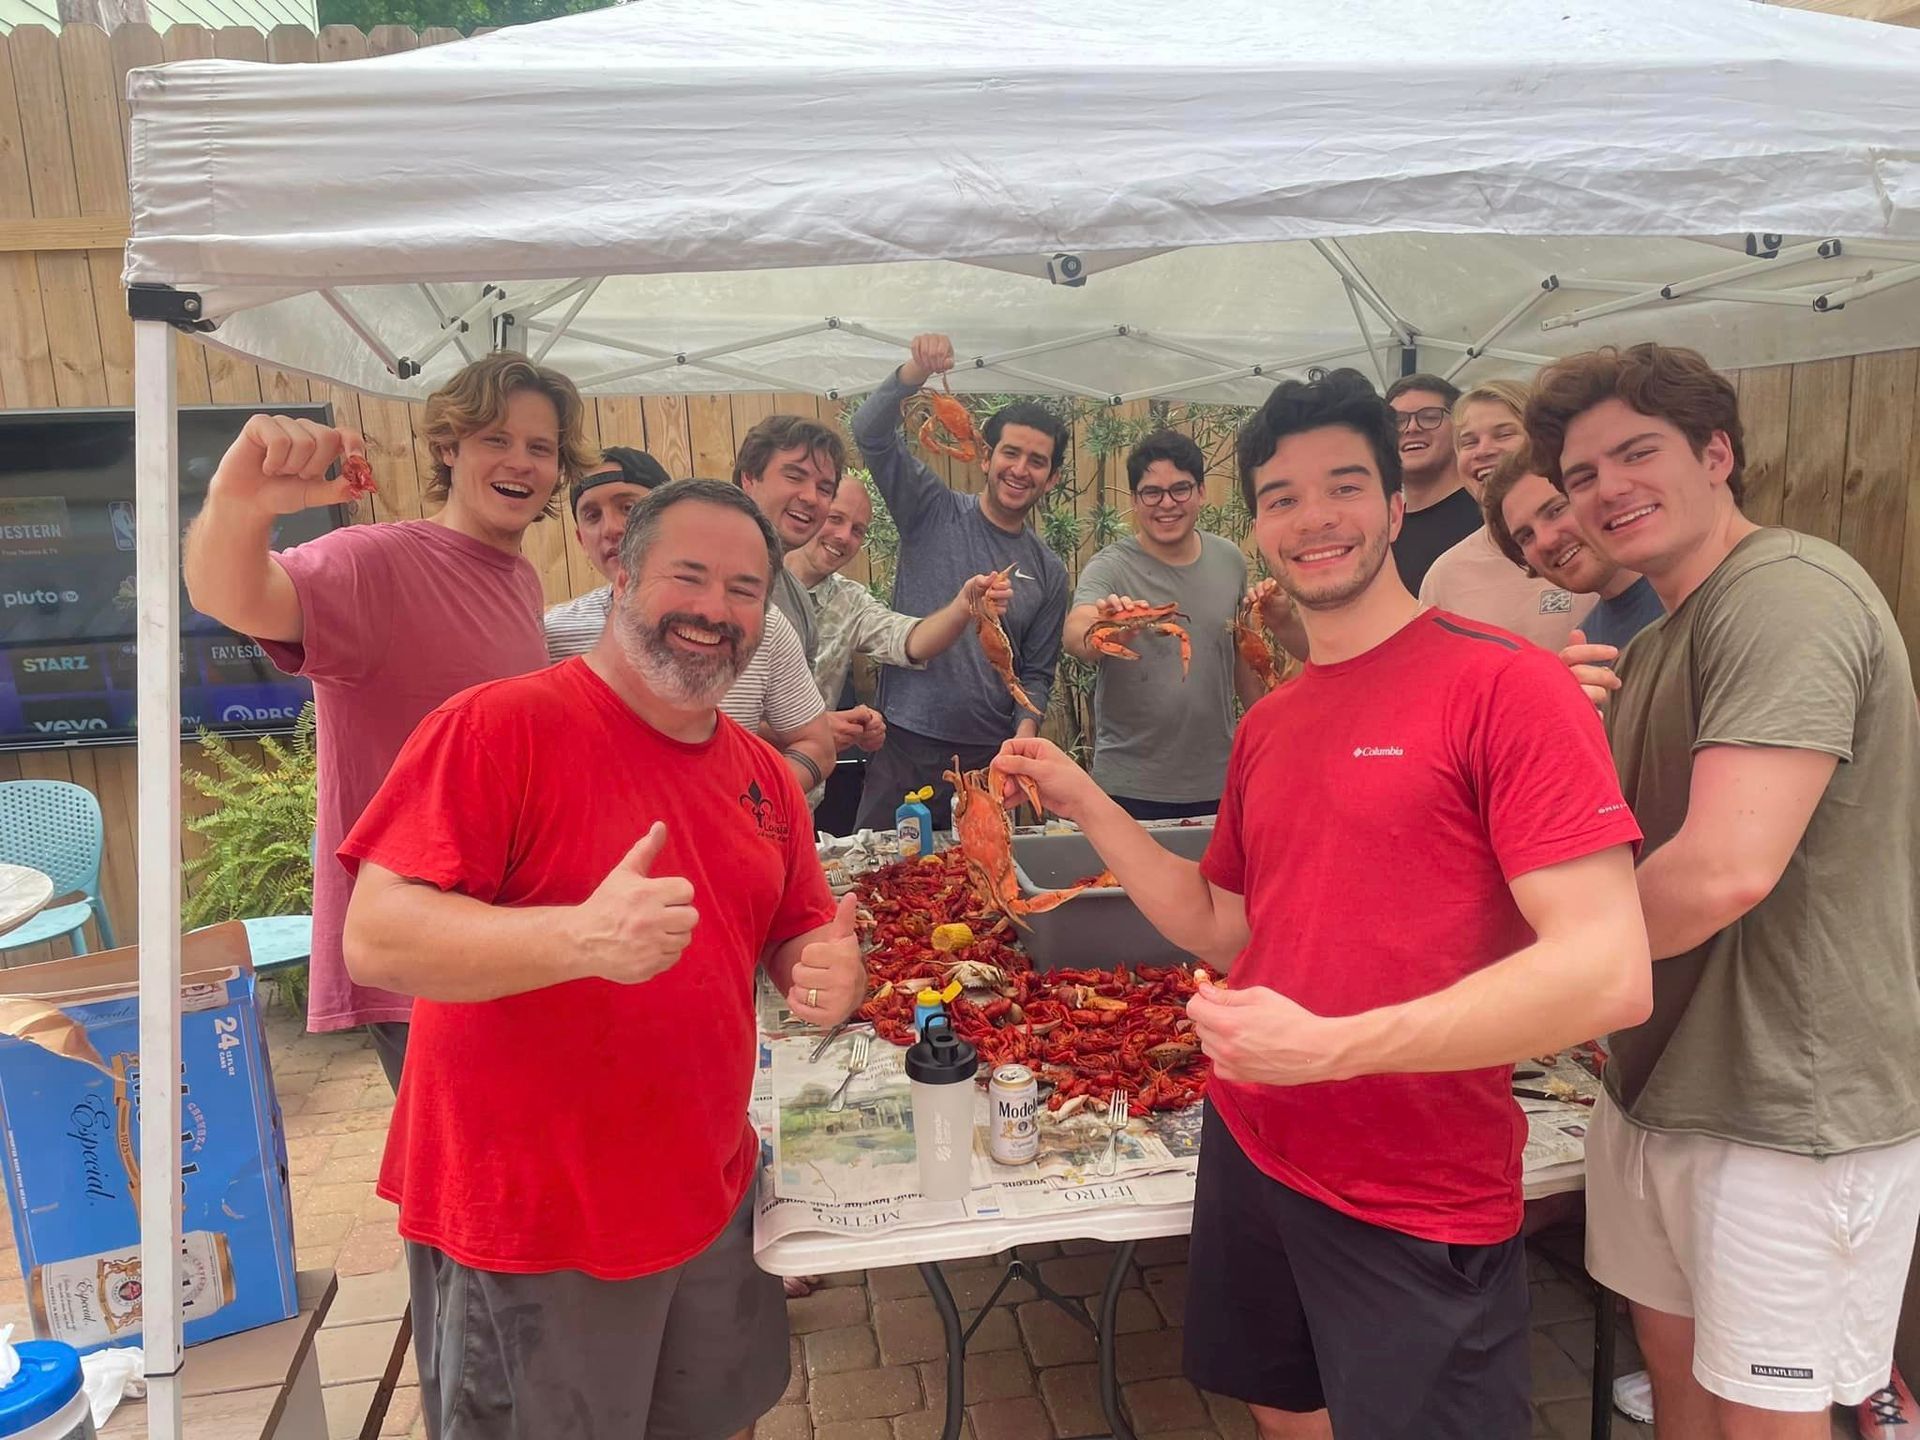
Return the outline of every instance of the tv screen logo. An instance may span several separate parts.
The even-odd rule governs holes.
[[[59,693],[100,692],[108,687],[97,653],[90,650],[37,650],[16,653],[12,660],[16,688],[22,696]]]

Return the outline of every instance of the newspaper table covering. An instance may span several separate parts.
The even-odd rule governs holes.
[[[846,1076],[853,1035],[865,1025],[845,1030],[812,1062],[821,1034],[791,1017],[779,993],[763,977],[758,1000],[762,1046],[753,1107],[763,1146],[756,1219],[757,1248],[799,1232],[842,1232],[943,1225],[967,1219],[1023,1217],[1117,1207],[1191,1204],[1200,1136],[1202,1106],[1135,1119],[1116,1137],[1114,1173],[1100,1174],[1111,1135],[1102,1110],[1084,1109],[1064,1122],[1042,1109],[1037,1160],[1014,1168],[993,1163],[985,1141],[989,1102],[984,1087],[977,1092],[972,1191],[961,1201],[928,1201],[918,1196],[909,1084],[904,1071],[904,1050],[883,1041],[872,1046],[868,1066],[849,1081],[841,1110],[829,1110],[830,1098]],[[1583,1063],[1569,1053],[1522,1065],[1516,1085],[1552,1098],[1519,1097],[1530,1127],[1523,1165],[1530,1172],[1583,1160],[1586,1125],[1599,1085]],[[822,840],[822,855],[836,892],[849,887],[860,873],[898,857],[893,833],[865,831],[849,839]]]

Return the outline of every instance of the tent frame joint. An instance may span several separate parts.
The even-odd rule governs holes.
[[[216,322],[203,318],[204,307],[202,297],[197,292],[180,290],[169,285],[137,282],[127,286],[127,303],[129,318],[135,321],[160,321],[183,331],[207,333],[216,329]]]

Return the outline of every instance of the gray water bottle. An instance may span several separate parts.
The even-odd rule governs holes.
[[[905,1069],[909,1080],[921,1195],[934,1201],[963,1199],[971,1188],[971,1170],[978,1058],[973,1046],[953,1033],[950,1015],[937,1013],[926,1020],[922,1038],[906,1050]]]

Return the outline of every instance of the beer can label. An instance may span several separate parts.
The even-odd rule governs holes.
[[[1039,1106],[1037,1086],[1031,1072],[1022,1065],[1004,1065],[994,1071],[989,1088],[990,1109],[989,1148],[992,1159],[999,1164],[1014,1165],[1027,1163],[1035,1159],[1038,1149],[1037,1119]]]

